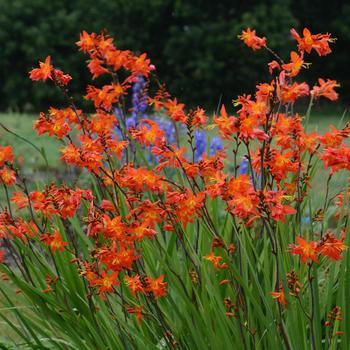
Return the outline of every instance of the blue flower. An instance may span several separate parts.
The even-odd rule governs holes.
[[[153,120],[157,122],[160,128],[165,132],[167,143],[170,144],[170,145],[175,143],[176,141],[176,132],[174,123],[171,120],[162,118],[158,116],[154,116],[153,119]]]
[[[146,91],[147,83],[144,77],[145,76],[140,75],[137,79],[132,88],[132,117],[134,117],[137,121],[137,119],[139,115],[143,118],[144,118],[147,108],[147,103],[148,97]]]
[[[247,174],[248,172],[248,159],[245,157],[244,157],[240,165],[239,169],[239,173],[240,175]]]
[[[206,134],[204,131],[200,130],[196,130],[194,133],[195,140],[196,146],[195,157],[195,161],[197,162],[201,160],[203,155],[206,151],[207,143],[206,138]]]
[[[119,121],[122,119],[123,114],[120,108],[115,108],[115,112],[116,116]]]
[[[218,151],[223,149],[223,144],[222,140],[219,136],[215,136],[211,139],[210,144],[210,156],[214,156],[217,152]]]
[[[310,223],[310,217],[308,216],[304,217],[303,218],[302,216],[301,221],[302,224],[306,224]]]
[[[115,114],[119,124],[120,125],[122,118],[122,112],[119,108],[115,108]],[[119,126],[115,126],[114,129],[115,132],[118,138],[119,139],[123,139],[123,137],[120,129]]]
[[[131,115],[131,116],[126,118],[125,121],[125,127],[126,129],[135,128],[137,123],[137,118],[135,115]],[[115,113],[120,126],[123,122],[123,113],[120,108],[115,108]],[[115,131],[120,138],[122,138],[122,136],[119,127],[115,127]]]
[[[137,123],[137,117],[133,115],[131,115],[131,117],[126,118],[125,123],[126,125],[125,126],[128,131],[131,128],[135,128]]]

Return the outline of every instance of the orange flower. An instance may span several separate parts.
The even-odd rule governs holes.
[[[39,118],[35,123],[34,126],[39,136],[47,132],[49,136],[51,136],[55,135],[58,139],[61,139],[68,134],[71,130],[69,126],[66,122],[65,119],[60,116],[58,116],[52,117],[48,115],[48,116],[43,113],[40,113]]]
[[[305,82],[301,83],[293,82],[295,83],[289,85],[285,78],[286,74],[283,70],[280,74],[279,79],[279,84],[277,88],[277,94],[282,103],[287,103],[291,102],[294,103],[298,98],[309,95],[309,87]]]
[[[80,275],[85,277],[90,284],[91,286],[93,282],[94,281],[96,280],[96,274],[94,271],[94,264],[90,264],[86,261],[83,261],[82,264],[82,268],[80,271]]]
[[[92,74],[92,79],[94,79],[100,76],[101,75],[109,72],[107,68],[106,68],[101,65],[105,63],[103,62],[105,61],[101,60],[95,56],[92,56],[91,62],[88,65],[88,67],[90,71]]]
[[[31,237],[32,237],[38,233],[38,229],[34,222],[25,222],[21,217],[16,220],[15,225],[11,225],[7,227],[8,231],[14,236],[12,237],[17,237],[20,239],[24,241]]]
[[[266,140],[268,139],[268,135],[262,130],[256,127],[259,123],[258,120],[260,116],[261,115],[245,115],[243,112],[240,119],[239,133],[239,137],[246,142],[250,139],[257,139],[261,141]]]
[[[0,170],[0,181],[4,183],[7,186],[13,185],[16,183],[16,179],[15,172],[12,170],[5,168],[4,168]]]
[[[233,177],[229,180],[227,184],[228,194],[230,195],[234,195],[237,193],[246,194],[251,191],[253,191],[253,187],[251,181],[250,176],[246,174],[242,174],[236,177]]]
[[[142,145],[148,146],[155,145],[160,145],[164,142],[165,138],[165,134],[164,132],[157,123],[151,120],[147,119],[143,119],[139,124],[136,129],[131,130],[131,135]]]
[[[225,139],[230,139],[232,135],[236,132],[238,132],[238,130],[235,126],[237,120],[238,119],[233,116],[228,116],[226,109],[224,105],[222,105],[219,116],[214,115],[213,120],[214,124],[218,126],[219,130],[220,136]]]
[[[205,114],[205,113],[204,109],[198,107],[193,113],[193,118],[192,125],[200,127],[206,124],[208,120],[208,118]]]
[[[281,221],[285,223],[286,219],[286,215],[294,214],[297,212],[296,209],[290,206],[283,203],[286,197],[284,192],[282,191],[268,191],[264,192],[264,200],[265,206],[266,204],[268,208],[271,213],[271,217],[272,219],[277,221]]]
[[[276,179],[278,181],[285,179],[289,172],[296,172],[298,169],[298,163],[293,160],[293,152],[287,152],[283,154],[276,150],[269,150],[269,158],[266,162],[266,164],[270,169],[270,171]]]
[[[317,244],[315,241],[310,241],[309,244],[306,240],[299,236],[299,237],[296,238],[298,243],[297,245],[293,244],[289,244],[291,254],[294,255],[300,255],[301,257],[301,261],[302,263],[306,263],[310,259],[318,264],[318,260],[317,255],[318,255]]]
[[[34,81],[38,81],[41,80],[45,81],[48,79],[52,79],[52,75],[53,67],[50,63],[51,57],[49,56],[47,56],[44,63],[43,62],[39,62],[39,67],[41,68],[36,68],[30,71],[30,79]]]
[[[157,174],[156,171],[142,168],[135,168],[131,165],[127,165],[129,166],[124,167],[120,173],[116,175],[118,178],[118,182],[124,186],[134,191],[138,192],[147,191],[147,190],[158,193],[162,193],[166,188],[165,183],[164,185],[163,177]]]
[[[96,40],[96,35],[95,33],[89,34],[85,31],[83,31],[80,35],[80,40],[77,42],[76,43],[77,46],[79,46],[81,51],[86,52],[87,52],[95,48]]]
[[[50,217],[54,214],[58,214],[58,211],[54,204],[52,200],[48,198],[46,190],[42,192],[38,191],[34,191],[30,193],[30,199],[33,207],[36,211],[41,213],[46,216]],[[49,187],[47,187],[48,192],[49,191]]]
[[[273,72],[273,70],[278,69],[276,70],[281,70],[281,67],[279,63],[275,60],[271,61],[269,64],[268,62],[269,72],[271,75]]]
[[[167,282],[163,282],[164,278],[164,275],[160,275],[158,278],[154,279],[150,277],[147,277],[147,287],[146,291],[148,292],[152,292],[153,293],[155,297],[162,297],[166,295],[167,294],[166,290]]]
[[[337,239],[334,234],[328,232],[319,244],[318,248],[318,252],[322,255],[333,260],[341,260],[342,258],[341,254],[347,249],[347,247],[344,243],[344,237],[340,238],[342,239]]]
[[[124,269],[131,269],[134,262],[139,258],[136,254],[135,249],[131,248],[128,248],[124,245],[120,244],[121,246],[118,251],[116,242],[112,242],[112,246],[106,247],[99,249],[95,256],[99,258],[100,262],[106,266],[106,268],[118,272]],[[127,237],[125,236],[125,242],[127,242]]]
[[[92,283],[93,286],[98,287],[98,293],[101,298],[101,299],[105,300],[105,293],[109,293],[113,292],[115,286],[119,285],[119,281],[117,280],[119,272],[114,272],[110,274],[109,274],[104,270],[102,270],[100,278],[95,279]]]
[[[53,80],[57,83],[62,86],[62,85],[64,86],[68,84],[72,79],[72,77],[68,74],[64,74],[64,72],[60,70],[56,69],[54,69],[53,72]]]
[[[186,115],[184,111],[185,104],[179,103],[178,102],[176,98],[174,100],[168,99],[163,105],[166,110],[167,114],[168,115],[175,121],[180,121],[184,123],[186,123]]]
[[[87,94],[85,98],[94,102],[95,108],[103,108],[107,111],[111,110],[113,105],[119,100],[120,96],[126,94],[126,91],[129,87],[129,85],[123,85],[119,84],[105,85],[100,89],[90,85],[87,88]]]
[[[259,200],[258,196],[253,187],[249,175],[243,174],[235,178],[231,178],[227,183],[227,185],[223,192],[223,196],[227,201],[229,211],[233,214],[241,218],[248,218],[248,216],[252,215],[257,217],[259,214],[258,210]]]
[[[134,277],[125,276],[124,280],[129,288],[131,293],[133,297],[136,297],[136,293],[139,292],[143,293],[144,292],[144,288],[142,286],[139,275],[135,275]]]
[[[130,217],[135,214],[138,218],[138,219],[143,221],[143,223],[146,223],[150,228],[154,228],[157,223],[160,223],[164,221],[164,217],[165,213],[164,209],[160,208],[159,206],[159,202],[155,202],[153,203],[148,200],[145,200],[141,203],[140,203],[139,207],[135,208],[130,212]]]
[[[329,131],[325,133],[319,138],[321,143],[322,144],[326,147],[333,147],[340,146],[343,140],[349,136],[348,132],[340,129],[338,129],[332,125],[329,126]]]
[[[342,169],[345,169],[350,170],[350,149],[346,144],[342,143],[339,147],[329,147],[325,148],[319,158],[324,161],[324,167],[327,168],[329,167],[331,169],[331,173],[333,173]]]
[[[115,212],[116,210],[116,209],[113,203],[109,200],[103,199],[100,206],[104,211],[110,211]]]
[[[256,35],[256,31],[249,28],[245,31],[246,30],[243,30],[241,35],[238,36],[238,38],[242,40],[246,45],[254,50],[254,51],[260,49],[266,45],[266,39],[265,37],[261,38]]]
[[[140,306],[137,305],[133,307],[127,307],[127,312],[131,314],[135,314],[138,324],[141,324],[142,319],[144,315],[143,312],[144,307],[142,305]]]
[[[53,233],[43,234],[41,236],[41,241],[45,243],[49,247],[52,252],[55,252],[56,250],[61,251],[63,251],[65,246],[68,246],[68,243],[63,241],[62,242],[62,238],[58,230],[56,228]]]
[[[209,254],[206,256],[204,258],[212,263],[215,269],[218,270],[220,268],[226,268],[227,266],[227,264],[226,263],[222,263],[220,264],[221,259],[222,261],[222,256],[216,256],[211,250],[210,254]]]
[[[291,29],[291,33],[293,37],[297,40],[298,44],[298,48],[300,52],[306,51],[309,54],[313,48],[317,52],[319,56],[323,56],[327,55],[332,52],[328,44],[336,41],[333,37],[332,39],[330,34],[320,34],[312,35],[310,31],[306,28],[304,28],[303,33],[304,37],[303,38],[297,33],[295,29]]]
[[[12,195],[11,202],[15,203],[17,205],[18,209],[22,209],[28,206],[28,197],[22,192],[14,192]]]
[[[126,68],[130,69],[134,75],[131,76],[136,77],[142,75],[146,77],[148,77],[151,71],[155,70],[155,66],[151,64],[151,60],[147,58],[147,55],[148,54],[144,53],[139,56],[134,56],[129,60],[127,61]]]
[[[10,146],[6,146],[4,147],[0,147],[0,167],[3,166],[6,161],[11,162],[13,162],[14,158],[14,153],[13,155],[12,147]]]
[[[168,192],[167,197],[167,204],[168,204],[174,207],[177,220],[183,223],[185,228],[189,222],[193,222],[197,214],[198,215],[204,203],[205,195],[203,192],[194,193],[188,189],[185,193],[180,193],[175,191],[173,192]]]
[[[281,289],[280,287],[279,291],[271,292],[271,296],[279,303],[284,306],[287,307],[288,303],[286,299],[285,300],[285,295],[282,287]]]
[[[110,238],[113,240],[119,240],[124,239],[126,232],[127,227],[123,221],[121,216],[117,216],[111,219],[108,215],[104,215],[104,226],[105,228],[104,233],[106,238]]]
[[[130,228],[130,231],[132,235],[131,238],[138,241],[142,240],[146,237],[150,237],[150,238],[154,237],[157,233],[155,230],[149,227],[147,222],[144,222],[140,224],[134,221]]]
[[[291,63],[287,64],[283,64],[282,67],[285,70],[290,72],[286,74],[287,76],[292,77],[296,76],[300,72],[301,68],[309,68],[307,67],[311,64],[309,63],[305,63],[303,60],[303,55],[299,55],[295,52],[293,50],[290,54],[291,59]]]
[[[234,195],[233,199],[229,201],[228,201],[230,212],[232,212],[232,214],[236,215],[241,218],[247,218],[247,217],[252,215],[258,217],[260,214],[258,210],[259,200],[258,196],[254,193],[252,191],[251,193],[243,194],[238,193]]]
[[[62,160],[69,164],[81,167],[83,164],[82,158],[81,151],[78,147],[71,143],[65,147],[60,150],[62,154],[61,159]]]
[[[327,98],[332,101],[334,101],[338,99],[338,93],[334,91],[334,88],[339,87],[340,87],[340,83],[339,85],[336,80],[333,80],[327,79],[327,81],[321,78],[318,79],[319,85],[319,86],[315,85],[311,91],[311,95],[314,99],[318,99],[319,97],[323,96]]]
[[[231,280],[225,279],[223,280],[221,280],[219,284],[220,285],[225,285],[231,283]]]

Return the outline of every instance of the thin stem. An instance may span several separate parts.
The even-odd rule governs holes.
[[[320,231],[321,238],[323,237],[324,229],[324,224],[326,211],[328,207],[328,201],[330,185],[330,182],[333,174],[331,172],[330,175],[328,177],[326,187],[326,191],[324,203],[323,210],[323,216],[321,232]]]
[[[308,281],[310,289],[311,301],[311,306],[310,319],[309,317],[310,323],[310,328],[312,345],[312,349],[315,350],[317,349],[316,342],[314,326],[314,322],[315,304],[314,293],[313,278],[311,275],[311,273],[312,263],[309,263],[308,266]]]

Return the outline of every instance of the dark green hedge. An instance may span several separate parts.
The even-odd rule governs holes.
[[[267,54],[261,52],[251,53],[237,38],[237,34],[247,26],[255,27],[260,34],[268,36],[269,44],[285,56],[293,44],[288,32],[290,27],[302,28],[306,23],[312,31],[330,31],[340,38],[335,46],[335,54],[325,58],[311,57],[315,63],[313,69],[305,75],[308,81],[313,82],[317,76],[336,78],[342,82],[342,93],[346,95],[350,90],[350,71],[348,67],[348,49],[350,41],[350,6],[344,1],[321,1],[313,3],[307,0],[295,1],[284,0],[268,1],[242,1],[222,0],[218,1],[144,0],[0,0],[0,91],[0,109],[39,110],[55,103],[61,103],[59,94],[43,85],[31,83],[26,73],[48,54],[52,55],[53,63],[75,78],[72,88],[78,95],[90,79],[84,63],[84,55],[77,53],[76,43],[80,30],[97,31],[105,29],[116,38],[117,45],[122,48],[129,48],[138,52],[147,52],[156,66],[160,79],[166,83],[169,90],[187,103],[200,104],[208,108],[215,108],[220,99],[226,101],[240,93],[253,90],[256,83],[267,77],[262,75],[262,66],[269,58]]]

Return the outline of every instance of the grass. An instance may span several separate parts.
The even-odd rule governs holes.
[[[333,125],[336,127],[343,127],[350,119],[344,112],[336,112],[329,110],[331,111],[318,111],[311,115],[308,127],[308,131],[316,131],[321,134],[326,133],[329,129],[329,125]],[[320,166],[316,170],[316,174],[313,180],[312,186],[313,188],[312,195],[312,202],[315,208],[321,208],[323,207],[327,183],[329,172]],[[331,193],[328,194],[330,199],[345,188],[347,179],[347,175],[345,171],[340,171],[333,176],[332,180]]]
[[[12,145],[15,156],[15,162],[21,170],[22,175],[26,177],[29,188],[33,190],[37,188],[40,183],[47,184],[51,182],[68,182],[73,179],[77,179],[77,172],[60,160],[60,150],[63,146],[62,141],[46,135],[39,136],[35,131],[33,127],[34,123],[38,117],[37,115],[18,114],[12,113],[10,114],[0,113],[0,146]],[[84,184],[84,173],[79,173],[79,185]],[[0,190],[0,204],[4,204],[5,194]]]
[[[33,127],[34,122],[38,116],[33,115],[13,114],[0,114],[0,122],[7,128],[23,138],[31,142],[46,153],[50,171],[58,168],[62,164],[59,160],[59,141],[45,135],[40,137],[34,132]],[[0,129],[0,133],[1,145],[5,145],[9,144],[13,147],[15,155],[20,165],[23,161],[26,172],[34,172],[41,171],[47,168],[45,160],[34,147],[30,145],[26,142],[1,128]]]

